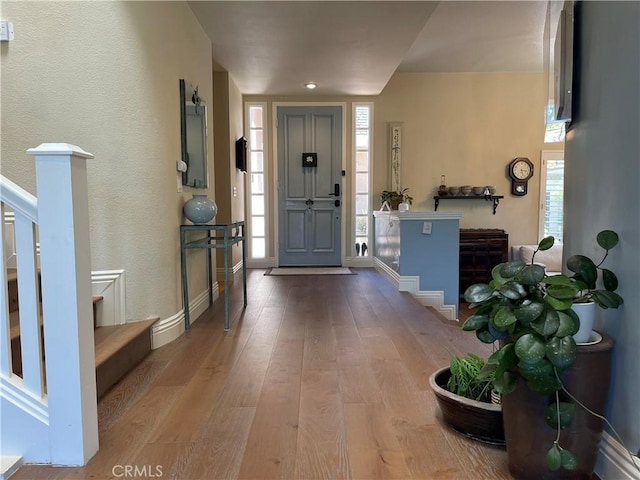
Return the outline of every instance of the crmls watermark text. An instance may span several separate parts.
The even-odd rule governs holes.
[[[163,465],[113,465],[111,473],[117,478],[159,478],[163,476]]]

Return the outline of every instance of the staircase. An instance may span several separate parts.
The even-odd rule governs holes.
[[[98,450],[98,425],[97,396],[103,393],[149,351],[151,320],[138,324],[107,328],[103,333],[91,323],[91,266],[87,174],[87,160],[94,157],[77,146],[63,143],[44,143],[26,152],[34,157],[37,197],[0,174],[0,389],[0,479],[22,462],[74,466],[84,466]],[[9,299],[9,268],[17,268],[16,285],[11,287],[18,299]],[[12,231],[6,231],[4,218],[11,213],[14,219]],[[11,347],[20,344],[19,356]],[[14,372],[13,359],[20,374]]]
[[[155,318],[121,325],[97,327],[97,306],[102,300],[102,296],[92,296],[94,333],[97,398],[105,393],[145,357],[151,350],[151,327],[159,319]],[[22,373],[22,367],[17,279],[16,271],[10,271],[7,276],[9,299],[11,348],[13,373],[20,377]],[[40,329],[44,328],[41,315],[39,321]]]

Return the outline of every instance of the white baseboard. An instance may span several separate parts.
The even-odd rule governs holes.
[[[23,458],[20,456],[2,456],[0,459],[0,480],[7,480],[22,466],[23,462]]]
[[[152,340],[152,350],[167,344],[181,336],[185,330],[184,322],[185,320],[184,309],[181,309],[179,312],[169,318],[163,319],[155,323],[151,330]],[[209,306],[209,298],[208,291],[206,290],[189,303],[190,323],[193,324],[198,318]],[[214,301],[218,298],[219,294],[218,282],[213,284],[213,295]]]
[[[625,447],[616,441],[614,437],[604,431],[600,447],[600,457],[596,466],[596,472],[602,480],[640,480],[640,458],[634,457],[637,467],[633,465]]]
[[[344,267],[365,268],[369,268],[374,266],[374,260],[371,256],[366,256],[360,257],[362,256],[354,257],[349,256],[344,259]]]
[[[412,294],[422,305],[434,308],[448,320],[458,321],[457,314],[457,305],[449,305],[445,304],[443,291],[423,291],[419,290],[419,276],[401,276],[395,271],[377,258],[374,259],[375,268],[389,278],[397,286],[399,291],[406,291]]]
[[[235,277],[235,273],[236,274],[242,270],[242,261],[239,261],[239,262],[232,266],[231,272]],[[225,271],[224,272],[224,267],[217,267],[216,270],[217,279],[223,279]]]
[[[378,258],[374,257],[374,266],[378,271],[384,275],[394,284],[399,288],[400,282],[400,277],[398,273]]]
[[[457,307],[456,305],[448,305],[444,303],[444,291],[420,291],[416,293],[412,292],[413,295],[422,305],[434,308],[448,320],[458,322]]]
[[[106,271],[91,271],[92,295],[101,295],[104,299],[97,304],[97,326],[108,326],[126,324],[125,295],[125,270],[110,270]]]
[[[265,268],[272,268],[276,267],[276,262],[275,257],[269,257],[261,259],[247,259],[247,268],[261,269]]]

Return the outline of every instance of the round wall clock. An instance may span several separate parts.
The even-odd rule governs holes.
[[[534,169],[534,165],[528,158],[522,157],[518,157],[511,161],[508,166],[508,173],[511,179],[511,195],[522,196],[527,194],[528,181],[533,175]]]

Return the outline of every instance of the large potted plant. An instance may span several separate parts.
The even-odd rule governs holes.
[[[492,380],[491,376],[477,377],[486,362],[475,354],[470,353],[465,357],[452,356],[448,367],[440,368],[431,375],[429,379],[430,386],[435,396],[441,412],[443,421],[457,431],[470,438],[495,445],[504,445],[504,435],[501,404],[492,400]]]
[[[493,376],[494,388],[503,395],[503,413],[510,472],[517,478],[590,478],[595,462],[597,449],[601,436],[603,419],[589,412],[604,412],[609,378],[610,353],[613,342],[606,337],[596,345],[578,346],[572,336],[579,330],[580,320],[571,307],[583,288],[580,278],[570,278],[564,275],[546,276],[544,266],[535,264],[535,254],[552,247],[555,238],[547,237],[540,242],[530,264],[518,260],[494,266],[490,284],[474,284],[465,291],[465,299],[478,311],[464,323],[464,330],[475,331],[477,338],[486,343],[500,342],[500,348],[490,356],[482,374]]]

